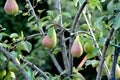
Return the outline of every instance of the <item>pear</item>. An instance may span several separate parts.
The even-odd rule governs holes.
[[[93,52],[95,48],[93,43],[92,40],[87,41],[84,45],[84,51],[89,54],[93,53]]]
[[[80,57],[82,55],[83,51],[83,49],[79,39],[79,35],[78,34],[73,42],[71,49],[71,53],[73,57]]]
[[[5,12],[10,15],[13,15],[17,13],[19,9],[18,10],[18,5],[16,1],[14,0],[7,0],[4,7]]]
[[[48,35],[45,36],[42,41],[43,46],[48,47],[46,48],[51,49],[55,47],[57,43],[57,38],[56,33],[54,27],[50,28],[48,31]]]
[[[120,78],[120,68],[118,64],[116,64],[116,77],[117,79]]]

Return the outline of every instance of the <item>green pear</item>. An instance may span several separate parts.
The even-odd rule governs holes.
[[[17,13],[19,9],[18,10],[18,5],[16,1],[14,0],[7,0],[4,7],[5,12],[10,15],[13,15]]]
[[[93,53],[93,52],[95,48],[93,43],[92,40],[87,41],[84,45],[84,50],[85,52],[90,54]]]
[[[78,34],[73,42],[71,49],[71,53],[73,57],[80,57],[82,55],[83,51],[83,49],[79,39],[79,35]]]
[[[51,49],[55,47],[57,43],[57,38],[56,33],[54,27],[51,27],[48,31],[48,35],[45,36],[42,41],[43,46],[48,47],[46,48]]]

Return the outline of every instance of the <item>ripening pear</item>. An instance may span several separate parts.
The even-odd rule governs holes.
[[[89,54],[93,53],[93,52],[95,48],[93,43],[92,40],[87,41],[84,45],[84,48],[85,52]]]
[[[42,41],[42,44],[49,49],[51,49],[55,47],[57,43],[57,38],[56,33],[54,27],[51,27],[48,31],[48,35],[45,36]]]
[[[120,68],[118,64],[116,64],[116,78],[120,78]]]
[[[82,55],[83,51],[83,49],[79,39],[79,35],[77,35],[72,45],[71,49],[71,53],[73,57],[80,57]]]
[[[5,12],[10,15],[13,15],[17,13],[19,9],[18,10],[18,5],[16,1],[14,0],[7,0],[4,7]]]

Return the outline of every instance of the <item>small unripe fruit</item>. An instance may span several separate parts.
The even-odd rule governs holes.
[[[85,52],[89,54],[93,53],[93,52],[95,48],[93,43],[92,40],[87,41],[84,45],[84,48]]]
[[[83,51],[83,49],[79,39],[79,35],[77,35],[72,45],[71,49],[71,53],[73,57],[80,57],[82,55]]]
[[[18,5],[15,0],[7,0],[5,4],[4,9],[7,14],[12,15],[16,14],[18,11]]]

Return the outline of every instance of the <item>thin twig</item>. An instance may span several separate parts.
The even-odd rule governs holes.
[[[63,71],[61,67],[57,61],[55,57],[52,52],[52,50],[49,50],[49,54],[55,66],[59,72],[60,73],[64,72]]]
[[[35,33],[37,34],[34,34],[27,36],[22,39],[12,43],[10,44],[12,45],[16,44],[22,41],[31,39],[37,36],[38,36],[42,35],[39,33]]]
[[[30,0],[26,0],[27,4],[28,3],[32,16],[34,16],[35,20],[37,26],[39,27],[39,24],[37,16],[31,3]],[[40,31],[44,38],[45,35],[43,29],[41,27]]]
[[[64,34],[64,33],[63,29],[64,31],[63,27],[62,18],[62,14],[59,18],[59,20],[58,24],[61,26],[60,29],[62,31],[60,37],[61,45],[62,51],[63,61],[66,72],[67,75],[71,74],[68,72],[69,66],[69,61],[68,60],[66,47],[64,39],[65,39]],[[61,14],[61,4],[60,0],[56,0],[56,5],[57,13],[60,14]]]
[[[70,37],[65,38],[65,41],[69,40],[71,37],[72,36],[73,36],[80,33],[83,34],[81,33],[86,34],[92,37],[92,35],[85,31],[78,31],[74,33],[71,33]]]
[[[18,68],[23,75],[25,79],[26,80],[31,80],[29,76],[27,74],[22,66],[20,66],[20,64],[16,61],[14,57],[10,55],[10,52],[9,52],[0,45],[0,51],[8,58],[9,58],[12,63]]]
[[[20,58],[25,64],[26,62],[28,66],[37,71],[38,71],[39,74],[42,74],[45,79],[49,78],[42,70],[35,65],[29,61],[22,57]]]
[[[87,3],[87,0],[85,0],[83,4],[79,7],[78,11],[75,16],[71,29],[71,33],[75,33],[75,30],[77,26],[78,21],[83,10]],[[73,58],[71,54],[71,49],[74,37],[75,36],[71,36],[71,38],[69,42],[69,58],[70,66],[69,64],[70,67],[69,72],[72,73],[73,59]]]
[[[98,69],[98,73],[96,79],[97,80],[101,80],[101,75],[102,69],[104,62],[106,54],[106,52],[108,48],[108,46],[109,44],[114,31],[114,29],[113,27],[110,31],[110,32],[107,39],[105,43],[105,46],[103,48],[102,55],[100,61],[99,68]]]

